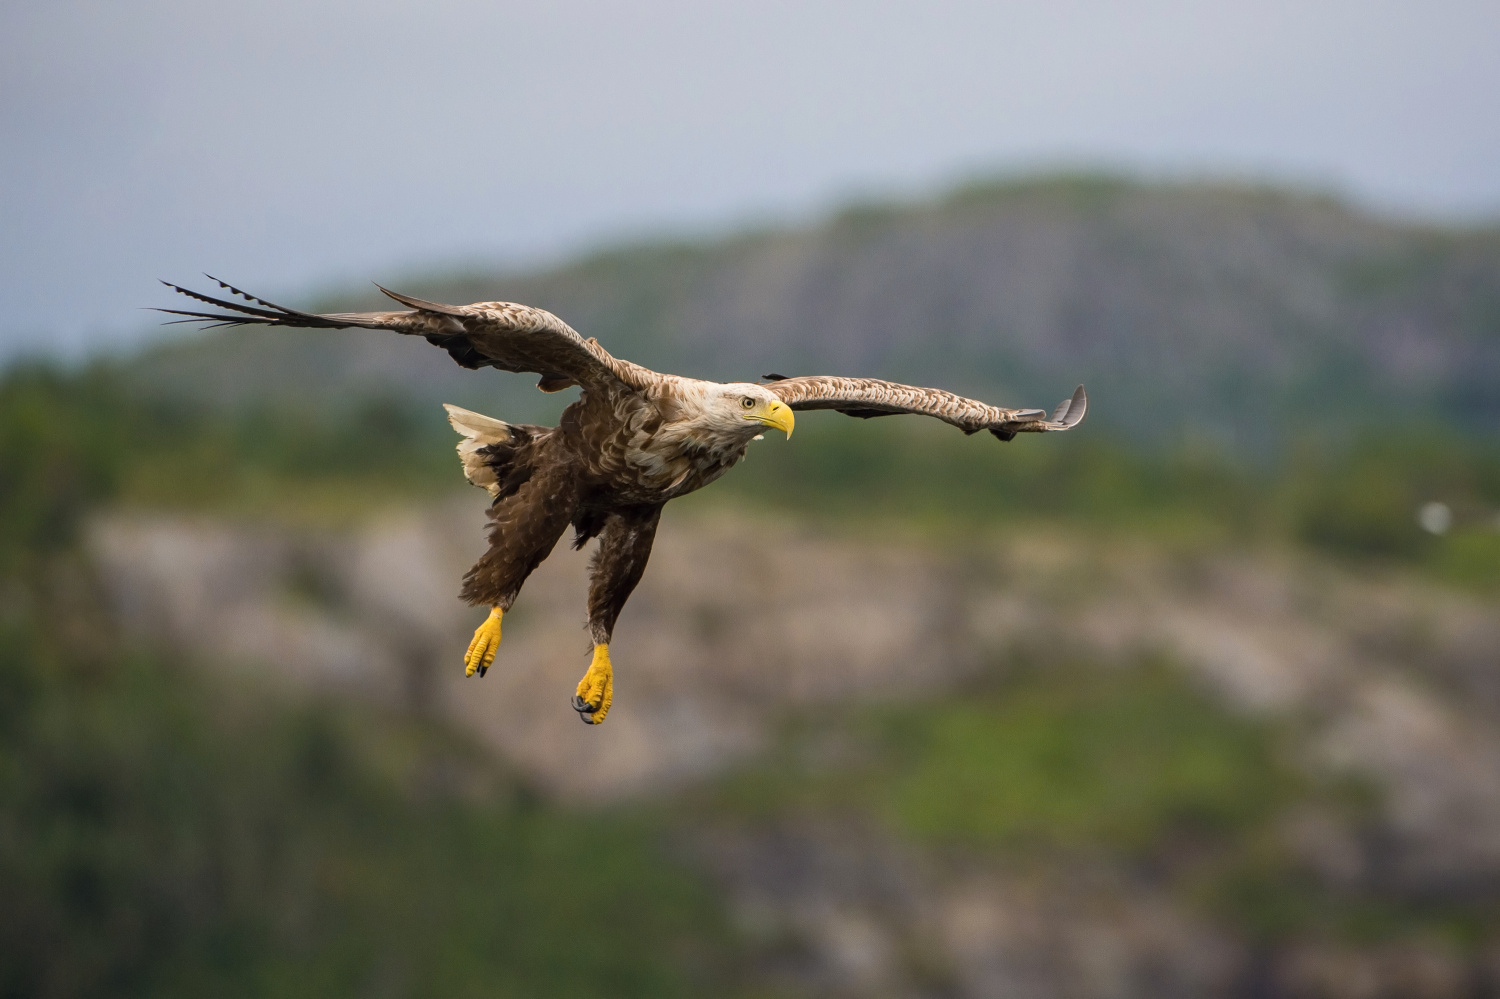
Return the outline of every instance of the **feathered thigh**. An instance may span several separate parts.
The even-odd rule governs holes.
[[[553,432],[518,442],[519,446],[497,445],[485,450],[502,489],[490,507],[489,549],[466,574],[460,596],[466,603],[510,609],[527,577],[549,554],[572,519],[580,497],[577,471],[561,439]]]

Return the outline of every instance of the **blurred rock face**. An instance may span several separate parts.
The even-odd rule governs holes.
[[[141,640],[169,643],[209,667],[272,670],[297,683],[442,715],[476,735],[550,795],[583,803],[673,790],[719,772],[770,745],[777,723],[794,710],[840,711],[858,703],[948,692],[1010,650],[1125,664],[1145,651],[1168,652],[1234,711],[1299,719],[1298,765],[1313,773],[1351,775],[1383,789],[1377,824],[1355,831],[1317,813],[1287,816],[1282,840],[1326,884],[1374,885],[1405,898],[1493,898],[1500,887],[1500,614],[1484,602],[1401,580],[1372,580],[1287,555],[1165,554],[1159,549],[1031,531],[992,537],[958,550],[872,535],[842,538],[734,515],[668,516],[647,573],[615,633],[616,709],[598,731],[579,724],[566,702],[590,654],[583,621],[587,557],[562,545],[532,578],[506,622],[502,651],[486,679],[464,679],[460,656],[482,612],[457,604],[458,579],[483,546],[481,503],[469,500],[410,510],[337,531],[205,520],[118,516],[95,524],[91,544],[119,614]],[[937,855],[873,832],[813,825],[710,830],[698,845],[747,934],[798,941],[769,963],[772,975],[822,994],[915,994],[1076,996],[1233,994],[1261,981],[1268,995],[1349,996],[1464,995],[1479,973],[1439,945],[1399,954],[1309,943],[1270,962],[1105,863],[1057,882]]]
[[[406,513],[344,531],[319,532],[201,520],[115,518],[96,525],[92,542],[119,612],[137,636],[170,643],[205,664],[272,669],[307,685],[441,712],[480,736],[551,793],[571,799],[613,798],[671,786],[714,771],[762,745],[770,724],[785,708],[938,687],[972,667],[983,644],[964,617],[969,609],[953,566],[914,546],[843,543],[736,518],[703,522],[674,518],[660,533],[648,572],[615,632],[618,710],[599,730],[582,727],[567,703],[592,651],[584,628],[588,554],[561,543],[531,579],[504,624],[503,649],[485,679],[465,678],[461,656],[483,612],[462,606],[455,597],[459,580],[483,547],[483,506],[462,503]]]

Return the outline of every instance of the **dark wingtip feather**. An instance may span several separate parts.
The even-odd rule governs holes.
[[[255,308],[201,294],[168,282],[162,282],[186,297],[235,312],[257,317],[263,320],[280,321],[285,319],[292,314],[283,309],[276,307],[279,311],[270,311]]]
[[[460,308],[454,306],[430,302],[395,292],[376,283],[371,282],[384,294],[396,301],[409,307],[423,311],[452,316],[461,317],[468,315]]]
[[[324,316],[291,309],[252,295],[213,276],[204,275],[233,294],[265,308],[260,308],[202,294],[163,280],[164,285],[187,297],[240,315],[230,316],[215,314],[166,310],[207,320],[218,320],[232,324],[334,329],[371,324],[357,316],[346,315]]]
[[[256,317],[205,313],[152,307],[151,311],[188,317],[182,319],[167,321],[162,324],[167,325],[197,322],[214,324],[203,328],[214,328],[218,326],[235,325],[269,324],[271,321]]]
[[[266,307],[290,316],[305,316],[309,314],[288,308],[252,295],[218,278],[204,272],[204,275],[232,293],[246,300]]]

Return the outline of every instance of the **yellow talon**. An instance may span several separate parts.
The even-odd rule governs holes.
[[[477,672],[482,678],[493,661],[501,641],[501,623],[504,612],[502,608],[494,607],[487,618],[475,631],[465,656],[466,676],[472,676]]]
[[[613,692],[612,668],[606,643],[594,646],[593,660],[583,679],[579,683],[572,705],[585,723],[597,725],[603,723],[612,702]]]

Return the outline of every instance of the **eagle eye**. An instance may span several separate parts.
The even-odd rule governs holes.
[[[746,396],[742,398],[741,403],[743,409],[752,409],[754,405],[754,398]]]

